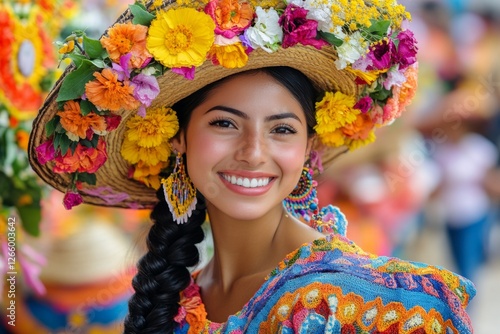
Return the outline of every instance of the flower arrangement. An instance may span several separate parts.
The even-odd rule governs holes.
[[[393,0],[334,0],[324,1],[316,0],[260,1],[226,0],[194,1],[178,0],[164,9],[161,1],[154,1],[148,8],[140,2],[130,5],[133,21],[113,25],[100,40],[89,39],[82,30],[74,32],[61,47],[64,57],[72,60],[75,70],[66,75],[56,98],[61,110],[47,125],[46,132],[48,140],[36,148],[40,163],[52,162],[55,173],[70,173],[74,183],[68,191],[68,208],[81,202],[78,192],[82,182],[92,185],[96,183],[95,173],[107,160],[105,136],[119,126],[123,112],[137,110],[137,114],[126,121],[125,137],[121,151],[122,157],[132,165],[129,176],[154,188],[159,188],[159,173],[167,167],[171,154],[166,143],[177,133],[178,125],[175,112],[169,108],[149,108],[160,92],[157,78],[168,71],[184,76],[188,80],[194,80],[196,68],[207,62],[230,69],[243,67],[257,48],[272,54],[281,48],[289,48],[299,44],[318,49],[332,46],[339,57],[332,65],[355,76],[359,94],[351,96],[338,92],[325,92],[323,98],[316,103],[317,115],[316,133],[324,145],[333,147],[344,146],[353,149],[373,141],[375,128],[390,123],[399,116],[414,95],[416,86],[416,42],[411,31],[403,29],[404,21],[411,18],[402,5],[395,4]]]

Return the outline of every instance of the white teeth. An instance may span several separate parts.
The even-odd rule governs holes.
[[[225,180],[226,180],[232,184],[233,184],[241,186],[248,188],[252,188],[265,186],[269,183],[270,179],[271,178],[244,178],[222,174]]]

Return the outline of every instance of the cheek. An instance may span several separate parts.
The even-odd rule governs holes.
[[[283,174],[290,177],[289,180],[287,176],[287,181],[295,180],[293,181],[298,181],[299,179],[305,162],[306,146],[299,145],[295,145],[284,149],[278,150],[274,155],[275,161],[277,161],[279,165],[283,172]]]

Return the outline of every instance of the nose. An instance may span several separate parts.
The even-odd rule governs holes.
[[[235,157],[237,161],[241,161],[246,163],[250,166],[257,166],[264,162],[267,158],[268,146],[265,138],[257,133],[250,133],[242,137],[239,146],[236,151]]]

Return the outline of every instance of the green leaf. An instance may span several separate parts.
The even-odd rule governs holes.
[[[136,2],[135,4],[129,6],[130,9],[134,17],[133,18],[132,23],[137,24],[146,25],[144,26],[149,26],[151,22],[155,17],[155,15],[147,11],[146,7],[143,6],[143,5]]]
[[[70,58],[75,65],[77,67],[81,66],[83,61],[87,59],[84,55],[72,53],[66,55],[67,58]]]
[[[21,206],[16,208],[19,214],[23,229],[29,234],[36,237],[40,235],[41,208],[39,204],[35,204],[28,206]]]
[[[69,148],[72,141],[64,134],[65,135],[61,135],[60,141],[59,143],[61,150],[61,154],[64,156],[67,152]]]
[[[59,121],[56,125],[55,130],[56,133],[62,134],[66,133],[66,130],[65,130],[60,122]]]
[[[101,59],[93,59],[95,60],[91,60],[92,64],[93,64],[97,67],[102,69],[108,67],[105,61]]]
[[[379,37],[383,37],[387,34],[391,21],[387,20],[383,20],[379,21],[371,20],[372,24],[367,30],[367,32],[371,34]]]
[[[80,145],[84,146],[88,148],[92,148],[93,147],[92,142],[86,139],[84,139],[80,141]]]
[[[343,44],[343,40],[340,39],[335,36],[334,34],[326,32],[320,31],[319,32],[320,37],[332,45],[339,47]]]
[[[77,180],[84,182],[90,185],[95,185],[96,183],[96,175],[93,173],[78,173],[77,176]]]
[[[372,99],[380,101],[384,101],[392,95],[392,92],[386,89],[381,86],[381,88],[370,94],[369,94]]]
[[[56,116],[46,123],[45,129],[46,131],[46,136],[49,137],[53,134],[54,134],[57,124],[59,124],[59,121],[60,117],[58,116]]]
[[[73,100],[81,97],[85,90],[85,84],[92,80],[94,78],[93,74],[98,70],[98,67],[88,60],[84,60],[80,66],[75,70],[67,75],[62,84],[56,101],[64,101]]]
[[[94,59],[102,58],[106,56],[106,52],[101,43],[99,40],[97,40],[89,38],[85,35],[83,37],[83,47],[85,51],[89,58]]]
[[[80,103],[80,109],[83,116],[85,116],[89,114],[92,111],[96,110],[96,108],[90,101],[86,100],[81,100]]]
[[[94,134],[91,140],[91,141],[93,145],[93,147],[97,147],[99,139],[100,136],[96,134]]]

